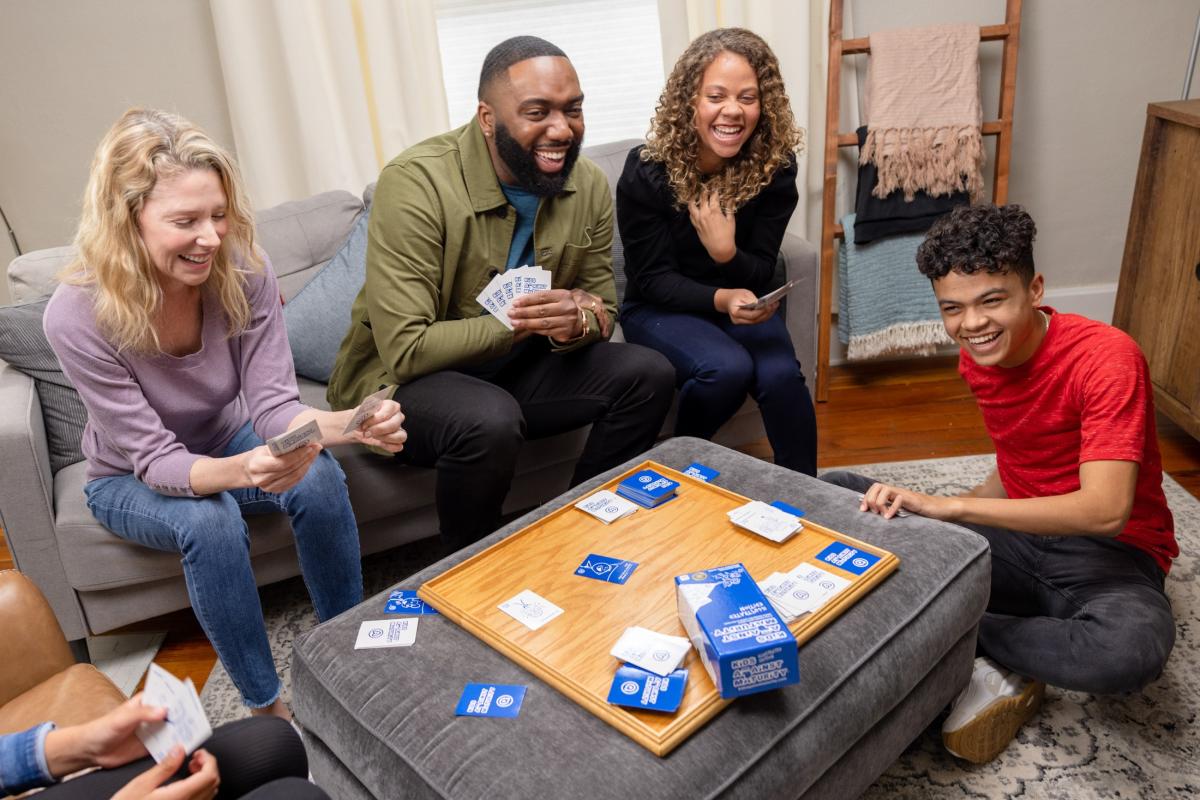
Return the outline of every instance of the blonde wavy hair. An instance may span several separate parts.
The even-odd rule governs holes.
[[[218,175],[226,197],[227,234],[215,256],[205,290],[214,293],[226,315],[230,337],[244,331],[252,316],[245,292],[246,272],[261,269],[263,263],[255,248],[253,216],[237,166],[226,151],[195,125],[178,115],[154,109],[133,108],[125,112],[100,142],[92,162],[75,241],[77,255],[60,276],[63,282],[93,287],[95,316],[100,330],[119,351],[162,352],[154,320],[164,301],[156,270],[139,232],[138,217],[157,182],[195,169],[211,169]]]
[[[761,37],[744,28],[725,28],[709,31],[693,40],[675,64],[658,102],[641,159],[663,164],[677,203],[681,207],[699,198],[704,190],[716,190],[725,208],[736,210],[754,197],[770,182],[776,171],[804,149],[805,133],[795,122],[775,55]],[[758,83],[761,112],[757,126],[736,157],[730,159],[720,173],[704,176],[699,169],[699,141],[695,121],[699,84],[704,72],[717,56],[725,50],[743,56],[755,71]]]

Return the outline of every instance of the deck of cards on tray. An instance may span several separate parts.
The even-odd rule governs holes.
[[[674,498],[680,484],[651,469],[645,469],[637,472],[620,482],[615,489],[617,494],[647,508],[654,508]]]
[[[517,297],[535,292],[549,290],[551,286],[551,272],[540,267],[526,265],[497,273],[477,297],[477,302],[509,329],[514,329],[506,311]]]
[[[754,500],[728,512],[728,517],[733,524],[777,543],[785,542],[802,529],[802,524],[798,516],[758,500]]]

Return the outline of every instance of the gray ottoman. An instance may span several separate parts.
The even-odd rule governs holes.
[[[754,499],[782,500],[804,508],[811,519],[894,552],[902,559],[898,571],[800,650],[801,684],[740,699],[664,758],[656,757],[440,615],[422,618],[414,647],[357,651],[352,648],[361,621],[384,617],[385,592],[297,639],[292,662],[293,710],[304,729],[314,778],[336,798],[616,798],[620,800],[686,797],[841,798],[858,796],[940,712],[970,675],[977,625],[988,598],[990,567],[986,541],[963,528],[915,517],[887,521],[858,512],[854,494],[704,441],[682,437],[660,444],[645,456],[678,470],[697,460],[721,472],[713,482]],[[528,685],[520,717],[513,719],[456,718],[454,707],[469,681]],[[410,589],[618,474],[617,469],[565,494],[473,546],[398,584]]]

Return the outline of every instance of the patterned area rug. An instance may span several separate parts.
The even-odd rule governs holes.
[[[1200,593],[1197,589],[1200,543],[1200,503],[1168,476],[1163,485],[1174,516],[1182,554],[1173,566],[1167,585],[1177,620],[1177,641],[1164,675],[1144,691],[1134,695],[1101,697],[1049,688],[1043,708],[999,758],[987,765],[975,766],[953,759],[940,745],[940,718],[914,742],[864,796],[868,798],[1138,798],[1180,798],[1200,795],[1200,689],[1196,635],[1200,635]],[[860,466],[852,469],[875,478],[933,494],[955,494],[980,482],[995,463],[990,455]],[[290,697],[290,654],[293,640],[316,622],[302,581],[294,579],[261,590],[269,636],[285,688],[285,698]],[[438,559],[437,542],[430,540],[364,559],[365,596],[371,596]],[[214,725],[246,715],[223,667],[217,663],[200,697]]]

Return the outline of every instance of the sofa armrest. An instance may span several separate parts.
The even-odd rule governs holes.
[[[33,583],[16,570],[2,570],[0,574],[0,639],[14,652],[19,652],[21,657],[0,659],[0,706],[76,663],[51,608]]]
[[[780,255],[783,260],[787,280],[800,279],[800,283],[789,292],[786,298],[786,324],[792,338],[795,351],[809,384],[810,392],[814,392],[817,354],[818,308],[820,293],[820,280],[818,252],[815,246],[802,237],[786,231],[780,247]]]
[[[0,417],[0,461],[4,466],[4,478],[0,483],[0,523],[3,527],[8,547],[16,567],[36,584],[51,605],[68,639],[82,638],[86,634],[82,613],[61,561],[54,525],[53,488],[48,449],[41,409],[33,380],[5,362],[0,361],[0,405],[5,411]]]

